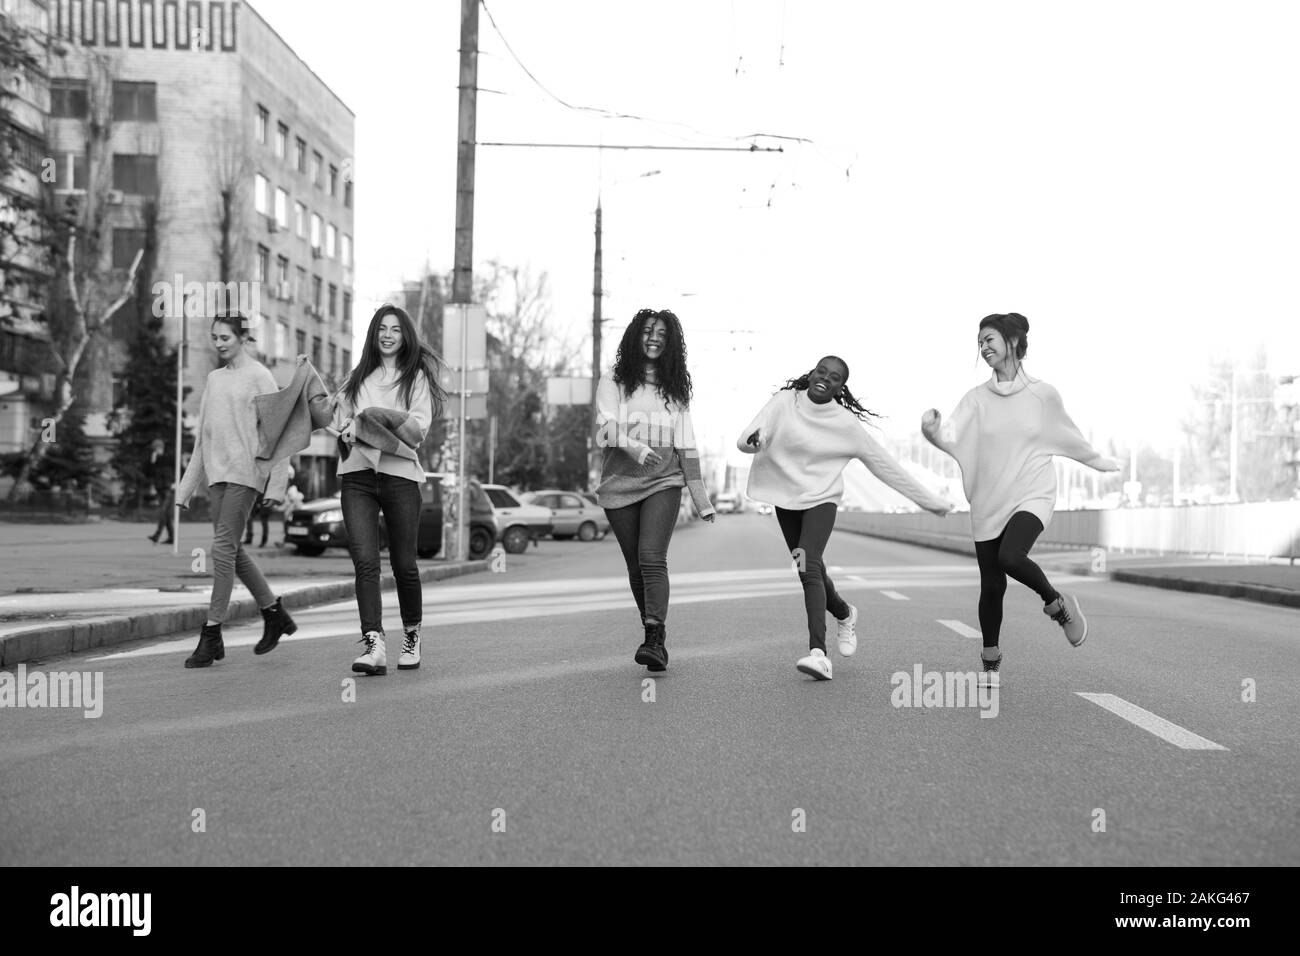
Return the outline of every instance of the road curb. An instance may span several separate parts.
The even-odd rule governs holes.
[[[976,554],[974,543],[970,538],[956,535],[948,536],[936,536],[928,538],[917,538],[909,535],[884,533],[874,530],[858,529],[842,525],[838,525],[835,530],[934,549],[971,556]]]
[[[1235,582],[1216,582],[1127,571],[1114,571],[1110,573],[1111,580],[1167,589],[1215,595],[1289,607],[1300,608],[1300,592],[1289,589]]]
[[[0,666],[7,667],[36,659],[42,659],[100,647],[106,647],[191,629],[196,637],[207,617],[207,607],[205,603],[196,606],[169,608],[124,615],[117,614],[50,625],[39,625],[0,637]],[[302,608],[352,597],[356,593],[353,580],[335,580],[325,583],[306,586],[278,592],[284,606],[289,609]],[[421,582],[431,582],[487,570],[489,563],[486,559],[423,569],[420,574]],[[259,617],[260,611],[252,598],[231,599],[227,622]],[[390,572],[381,576],[381,587],[393,587],[394,579]],[[269,579],[273,589],[276,581]]]

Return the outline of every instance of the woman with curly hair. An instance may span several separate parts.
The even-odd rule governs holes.
[[[856,652],[857,609],[840,597],[827,574],[823,557],[843,492],[843,469],[856,457],[878,478],[932,513],[942,515],[951,510],[950,504],[918,483],[860,424],[866,416],[874,416],[848,390],[849,366],[837,356],[826,356],[807,374],[787,381],[741,434],[736,446],[743,452],[756,455],[748,479],[748,496],[773,505],[784,538],[798,566],[807,617],[810,653],[797,661],[796,669],[818,680],[832,680],[832,666],[825,645],[827,610],[838,620],[838,650],[843,657]]]
[[[971,511],[971,521],[981,582],[978,611],[983,641],[982,661],[985,673],[998,673],[1002,657],[999,641],[1008,576],[1034,590],[1044,602],[1044,612],[1060,626],[1072,647],[1084,643],[1088,628],[1077,598],[1057,591],[1028,553],[1052,519],[1057,489],[1053,455],[1069,457],[1099,471],[1119,471],[1120,465],[1093,449],[1066,412],[1060,395],[1053,386],[1027,375],[1021,362],[1027,350],[1028,320],[1019,313],[988,315],[980,323],[977,338],[980,355],[993,372],[989,380],[965,393],[946,426],[935,408],[924,413],[921,428],[926,439],[958,461]]]
[[[667,552],[686,486],[699,516],[712,523],[715,512],[704,487],[689,409],[692,389],[681,322],[673,312],[642,309],[636,314],[621,338],[614,367],[601,377],[596,394],[598,439],[602,452],[600,481],[596,491],[598,504],[604,509],[626,561],[630,585],[644,628],[644,639],[633,659],[653,671],[665,671],[668,661],[665,626],[669,600]]]

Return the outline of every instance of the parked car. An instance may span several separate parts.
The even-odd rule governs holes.
[[[756,509],[759,515],[770,515],[774,513],[774,508],[771,504],[764,502],[759,502]]]
[[[348,539],[339,496],[308,501],[294,511],[285,528],[286,541],[295,545],[297,553],[316,557],[331,547],[348,547]],[[417,539],[417,552],[420,558],[428,559],[437,555],[442,547],[443,497],[442,473],[426,473],[427,480],[423,487]],[[469,479],[470,519],[468,550],[470,559],[485,559],[498,537],[498,528],[491,503],[478,481]],[[387,537],[382,512],[380,518],[381,547],[387,547]]]
[[[590,541],[609,533],[609,524],[604,511],[582,493],[548,489],[533,492],[523,497],[527,503],[549,509],[552,523],[552,537],[556,540],[570,540],[576,535],[581,541]]]
[[[552,516],[549,508],[520,502],[506,485],[489,484],[482,487],[493,507],[499,531],[499,539],[507,552],[513,554],[523,553],[530,542],[552,533]]]
[[[737,492],[723,492],[718,494],[714,501],[714,507],[716,512],[721,513],[739,513],[743,511],[743,505],[741,497]]]

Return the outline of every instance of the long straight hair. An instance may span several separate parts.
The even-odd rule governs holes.
[[[437,379],[444,364],[431,347],[420,338],[413,321],[405,310],[395,305],[383,305],[375,312],[369,324],[360,360],[351,373],[343,389],[343,393],[349,404],[355,406],[358,391],[367,378],[382,364],[377,342],[379,329],[383,319],[388,316],[397,317],[402,333],[402,347],[396,358],[399,392],[402,402],[408,410],[418,375],[424,374],[430,390],[435,418],[440,415],[447,394]]]

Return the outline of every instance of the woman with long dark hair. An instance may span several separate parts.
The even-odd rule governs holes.
[[[431,348],[421,340],[410,316],[398,306],[384,305],[375,312],[368,327],[360,360],[335,398],[333,429],[340,437],[341,506],[355,572],[355,583],[364,651],[352,664],[353,671],[374,676],[388,673],[380,584],[380,514],[386,528],[390,564],[395,578],[404,636],[398,669],[417,669],[421,661],[422,588],[417,563],[418,526],[425,473],[416,452],[447,395],[437,380],[441,362]]]
[[[715,512],[704,487],[689,409],[693,388],[686,362],[686,348],[680,319],[672,312],[641,309],[624,331],[613,367],[601,377],[597,391],[598,443],[602,450],[600,481],[596,491],[598,504],[604,508],[625,560],[632,592],[644,629],[644,638],[633,659],[655,673],[667,669],[666,626],[670,591],[666,555],[681,505],[683,487],[688,489],[699,516],[712,523]]]
[[[843,491],[842,473],[852,459],[860,459],[877,478],[926,509],[941,516],[951,510],[950,504],[918,483],[862,426],[862,421],[876,414],[864,407],[848,388],[849,368],[838,356],[825,356],[810,372],[786,382],[741,434],[736,446],[743,452],[756,455],[748,479],[747,495],[773,505],[784,540],[796,561],[803,590],[809,637],[809,654],[796,662],[797,670],[819,680],[832,680],[832,665],[825,644],[827,610],[838,621],[837,642],[841,656],[855,654],[857,609],[838,594],[825,568],[824,552],[832,532]]]
[[[927,410],[921,422],[925,438],[958,461],[971,511],[971,521],[981,581],[978,611],[983,641],[982,659],[985,672],[998,672],[1002,657],[999,641],[1008,576],[1034,590],[1044,602],[1044,613],[1060,626],[1072,647],[1081,645],[1089,630],[1077,597],[1056,591],[1038,565],[1029,558],[1029,551],[1052,519],[1057,489],[1053,455],[1068,457],[1099,471],[1119,471],[1121,465],[1093,449],[1066,412],[1060,395],[1053,386],[1027,375],[1021,362],[1027,352],[1029,321],[1019,313],[989,315],[980,321],[977,339],[980,355],[994,373],[988,381],[967,391],[945,425],[936,409]]]
[[[183,508],[197,488],[207,486],[214,532],[211,554],[213,581],[208,616],[195,651],[184,663],[187,668],[204,668],[225,657],[222,631],[235,576],[250,590],[263,614],[264,632],[254,651],[263,655],[276,647],[281,636],[296,632],[296,624],[272,592],[256,563],[241,544],[251,511],[262,494],[272,504],[284,498],[289,459],[274,461],[256,458],[259,448],[258,415],[254,397],[279,390],[270,372],[247,352],[247,346],[255,341],[249,333],[249,320],[241,315],[220,314],[211,323],[211,340],[222,366],[209,374],[200,404],[195,447],[176,495]]]

